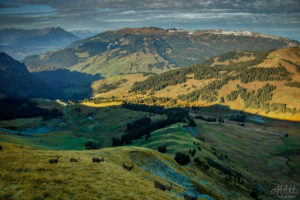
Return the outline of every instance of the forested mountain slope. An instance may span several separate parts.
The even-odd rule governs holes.
[[[58,51],[50,52],[46,54],[34,56],[29,56],[23,60],[30,71],[37,71],[61,69],[68,69],[93,74],[99,73],[104,76],[109,76],[119,74],[125,74],[137,72],[161,72],[172,68],[181,67],[198,63],[219,54],[234,50],[260,51],[291,46],[297,46],[298,42],[282,38],[253,33],[247,32],[206,31],[195,31],[191,32],[182,30],[172,29],[167,30],[152,27],[148,28],[127,28],[116,31],[107,31],[89,38],[75,42],[67,47]]]
[[[130,101],[136,103],[144,103],[152,105],[157,104],[169,107],[180,106],[206,106],[216,104],[227,106],[233,109],[244,110],[254,113],[259,112],[260,114],[283,119],[289,119],[300,120],[300,106],[299,102],[300,92],[300,48],[285,48],[272,51],[257,52],[243,51],[237,51],[229,52],[208,60],[196,65],[173,70],[156,75],[139,75],[139,77],[145,77],[136,82],[131,79],[132,75],[125,75],[118,79],[111,80],[109,84],[115,86],[107,91],[98,90],[106,83],[98,82],[94,82],[94,96],[108,98],[112,96],[117,97],[122,100]],[[105,81],[109,82],[110,78]]]

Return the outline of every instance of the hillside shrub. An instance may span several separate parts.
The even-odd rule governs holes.
[[[165,145],[161,146],[159,146],[158,149],[159,152],[164,153],[168,150],[167,149]]]
[[[189,163],[190,162],[190,158],[189,155],[186,154],[182,152],[177,152],[174,159],[175,159],[176,162],[181,165],[185,165]]]

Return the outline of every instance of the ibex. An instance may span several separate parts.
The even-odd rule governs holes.
[[[124,163],[126,162],[123,162],[123,168],[129,170],[127,171],[131,171],[134,167],[134,165],[130,166],[128,166]]]
[[[104,158],[99,159],[101,158],[92,158],[93,164],[94,162],[101,163],[99,162],[104,162]]]
[[[172,183],[168,186],[160,182],[155,180],[154,183],[155,187],[160,189],[164,191],[167,190],[167,191],[171,191],[173,183],[172,185]]]
[[[79,159],[72,158],[71,157],[70,162],[77,162],[78,160]]]
[[[62,156],[57,156],[57,158],[55,159],[50,159],[49,162],[50,163],[52,164],[57,163],[59,162],[59,158]]]

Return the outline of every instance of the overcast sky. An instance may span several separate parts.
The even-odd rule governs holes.
[[[101,32],[109,29],[114,30],[126,27],[143,27],[154,26],[164,28],[182,28],[188,30],[220,29],[227,30],[247,30],[286,37],[300,41],[300,0],[211,0],[48,0],[0,0],[0,29],[7,28],[41,28],[53,26],[59,26],[67,30],[83,30],[87,29],[94,30]]]

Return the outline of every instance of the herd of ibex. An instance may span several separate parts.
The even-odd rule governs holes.
[[[167,191],[171,191],[173,185],[166,185],[158,181],[154,181],[154,185],[155,187],[164,191],[167,190]],[[123,162],[123,168],[129,171],[131,171],[134,167],[133,163],[131,166],[130,166]],[[59,155],[61,156],[57,156],[55,159],[51,159],[50,158],[49,163],[54,164],[59,162],[59,159],[63,156]],[[103,157],[101,158],[92,158],[92,162],[95,163],[95,162],[97,163],[104,162],[104,158]],[[76,159],[77,158],[70,158],[70,162],[77,162],[81,159],[80,158]],[[186,199],[192,199],[194,200],[194,198],[186,198],[186,196],[183,197]],[[2,147],[0,144],[0,151],[2,151]]]
[[[101,158],[92,158],[92,162],[95,163],[97,163],[104,162],[104,158],[103,157]],[[126,165],[124,161],[123,163],[123,168],[129,171],[131,171],[134,167],[133,163],[131,166]],[[50,159],[49,162],[50,163],[52,164],[57,163],[59,162],[59,158],[63,156],[58,156],[54,159]],[[71,157],[70,162],[77,162],[81,159],[72,158]],[[0,145],[0,151],[2,151],[2,147]]]

